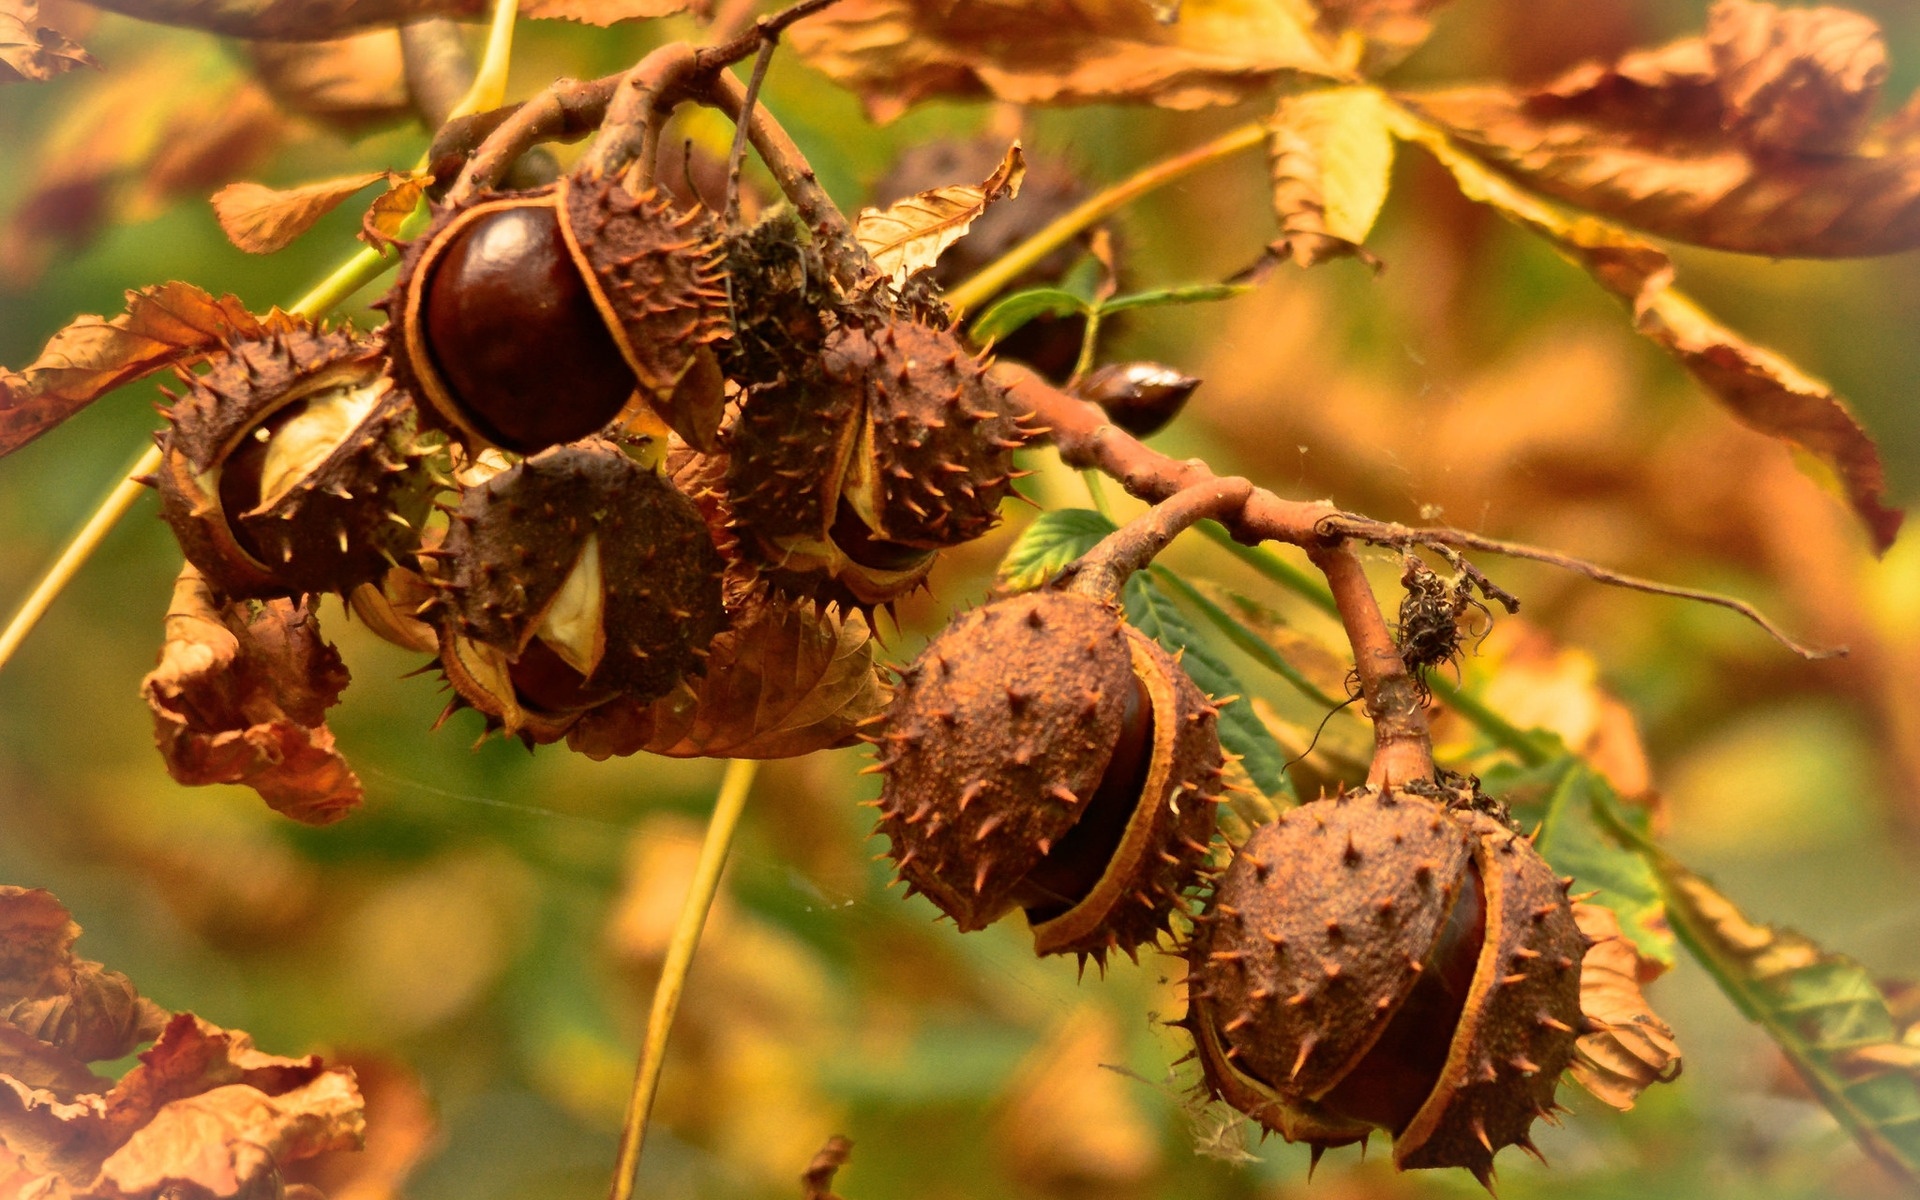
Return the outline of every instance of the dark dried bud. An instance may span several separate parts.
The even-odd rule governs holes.
[[[1116,425],[1137,437],[1147,437],[1161,430],[1177,416],[1202,381],[1160,364],[1148,362],[1114,363],[1097,369],[1074,385],[1076,394],[1101,406]]]

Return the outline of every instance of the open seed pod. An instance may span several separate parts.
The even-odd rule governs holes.
[[[895,319],[870,332],[848,325],[832,333],[818,359],[768,383],[750,386],[728,435],[730,504],[745,542],[774,571],[830,576],[861,605],[884,603],[919,585],[930,568],[934,551],[976,538],[998,523],[998,506],[1012,488],[1011,452],[1028,438],[1007,395],[950,332]]]
[[[1486,1183],[1496,1151],[1511,1144],[1530,1150],[1529,1126],[1552,1108],[1557,1080],[1573,1056],[1580,1026],[1580,962],[1587,947],[1559,881],[1526,839],[1488,812],[1407,792],[1364,789],[1306,805],[1253,832],[1226,871],[1190,941],[1189,1027],[1210,1089],[1269,1128],[1319,1150],[1360,1140],[1378,1128],[1394,1134],[1394,1162],[1402,1169],[1461,1165]]]
[[[1105,603],[1075,594],[1039,592],[996,601],[959,617],[906,671],[888,713],[879,766],[884,773],[878,830],[891,838],[890,854],[910,888],[924,893],[964,931],[980,929],[1015,908],[1026,910],[1039,954],[1074,952],[1103,961],[1109,949],[1131,952],[1166,929],[1169,915],[1200,873],[1213,825],[1222,764],[1213,708],[1173,660]]]
[[[415,545],[433,484],[415,439],[413,404],[384,374],[381,344],[343,329],[325,330],[297,320],[260,338],[237,341],[213,358],[209,372],[183,375],[187,391],[166,413],[173,427],[160,437],[163,463],[152,479],[183,552],[215,588],[230,598],[268,598],[329,591],[345,592],[377,578]]]
[[[545,189],[522,193],[486,193],[439,213],[427,231],[408,248],[394,289],[382,302],[395,326],[393,368],[396,378],[419,396],[435,421],[466,442],[529,454],[588,436],[613,422],[637,392],[670,426],[697,445],[709,444],[719,420],[719,374],[710,345],[727,336],[727,304],[722,279],[722,249],[705,211],[677,212],[657,190],[635,197],[616,182],[564,179]]]
[[[548,450],[464,491],[437,558],[442,568],[433,617],[442,630],[441,651],[478,664],[483,656],[448,637],[488,648],[502,657],[494,674],[508,677],[514,703],[527,710],[558,714],[581,711],[618,693],[650,698],[667,693],[684,674],[698,673],[710,640],[727,622],[721,596],[722,560],[694,503],[654,470],[634,461],[610,442],[590,441]],[[491,702],[492,715],[508,718],[512,710],[503,696]],[[470,666],[467,673],[484,683],[485,666]]]

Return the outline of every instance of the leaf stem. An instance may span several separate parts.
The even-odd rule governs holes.
[[[1129,203],[1204,166],[1264,144],[1268,131],[1266,124],[1258,121],[1237,127],[1211,141],[1151,165],[1092,196],[944,295],[944,299],[956,317],[988,300],[1060,246]]]
[[[661,978],[655,989],[643,1047],[623,1127],[609,1200],[632,1200],[649,1117],[657,1091],[668,1038],[709,911],[715,899],[723,867],[757,769],[757,760],[737,759],[729,762],[708,826],[698,863],[664,960]]]
[[[499,107],[504,98],[511,59],[513,36],[518,9],[517,0],[495,0],[492,10],[486,47],[480,65],[466,94],[449,115],[449,119],[465,116]]]
[[[60,593],[147,488],[134,477],[147,475],[161,466],[161,455],[158,447],[150,447],[142,453],[96,508],[87,521],[71,539],[16,612],[0,635],[0,670],[6,665]]]

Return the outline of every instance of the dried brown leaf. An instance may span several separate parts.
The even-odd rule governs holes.
[[[423,174],[398,175],[388,172],[388,188],[375,200],[363,216],[359,237],[382,252],[395,246],[403,225],[413,214],[434,179],[431,175]]]
[[[408,177],[389,171],[377,171],[318,182],[289,189],[274,189],[252,182],[233,182],[213,195],[211,202],[222,230],[236,247],[249,253],[264,254],[279,251],[355,193],[383,179],[392,187]]]
[[[395,1059],[376,1054],[355,1053],[335,1058],[333,1065],[351,1072],[365,1103],[367,1133],[364,1148],[353,1154],[323,1154],[296,1164],[284,1174],[290,1185],[288,1200],[294,1200],[291,1186],[307,1186],[325,1200],[398,1200],[415,1168],[441,1144],[441,1131],[435,1108],[418,1074]]]
[[[1783,358],[1749,342],[1710,317],[1673,287],[1674,265],[1663,250],[1600,218],[1570,213],[1518,187],[1458,147],[1446,133],[1423,122],[1401,120],[1399,135],[1420,142],[1443,163],[1467,197],[1487,205],[1546,239],[1630,307],[1636,330],[1672,354],[1735,418],[1748,427],[1799,446],[1831,472],[1879,553],[1892,544],[1904,515],[1885,503],[1885,470],[1876,444],[1839,396]]]
[[[562,19],[603,27],[626,21],[664,17],[692,10],[704,12],[710,5],[703,0],[522,0],[520,15],[533,18]]]
[[[1423,114],[1447,127],[1463,145],[1541,192],[1665,237],[1726,250],[1784,257],[1843,257],[1892,253],[1920,244],[1920,151],[1905,134],[1910,117],[1896,116],[1862,142],[1887,67],[1878,28],[1862,16],[1834,8],[1785,10],[1743,0],[1723,0],[1713,11],[1707,35],[1628,55],[1615,62],[1580,66],[1539,88],[1467,87],[1408,97]]]
[[[257,334],[264,326],[234,296],[215,297],[189,284],[172,282],[127,293],[127,312],[118,317],[80,316],[53,337],[35,361],[19,372],[0,372],[0,456],[10,452],[43,433],[107,392],[167,367],[202,357],[233,337]]]
[[[1387,126],[1384,96],[1370,87],[1345,87],[1310,92],[1282,99],[1273,119],[1270,141],[1273,204],[1285,237],[1274,249],[1286,252],[1301,266],[1311,266],[1337,257],[1367,254],[1361,249],[1387,196],[1395,143]]]
[[[1624,1111],[1632,1107],[1641,1091],[1655,1082],[1670,1082],[1680,1074],[1682,1057],[1670,1026],[1649,1008],[1641,989],[1641,960],[1631,941],[1623,935],[1617,916],[1608,907],[1583,903],[1574,905],[1574,915],[1583,934],[1594,942],[1583,958],[1581,970],[1581,1005],[1584,1016],[1601,1027],[1580,1037],[1571,1071],[1576,1082],[1607,1104]]]
[[[1356,36],[1363,41],[1359,65],[1368,73],[1380,71],[1399,62],[1426,40],[1432,31],[1432,14],[1450,0],[1310,0],[1318,15],[1317,27],[1327,34]]]
[[[332,40],[315,42],[251,41],[244,46],[257,78],[274,100],[288,110],[344,133],[355,134],[406,118],[412,113],[412,99],[406,82],[400,38],[396,29],[386,28]]]
[[[77,1194],[107,1197],[154,1196],[167,1186],[187,1186],[224,1198],[275,1186],[281,1164],[327,1150],[357,1147],[365,1131],[360,1098],[350,1073],[327,1069],[317,1057],[290,1060],[258,1052],[246,1034],[221,1029],[185,1012],[174,1017],[132,1070],[106,1092],[83,1095],[69,1102],[0,1075],[0,1142],[30,1175],[52,1175]]]
[[[55,76],[82,66],[95,67],[99,65],[86,50],[66,37],[61,31],[40,23],[37,0],[0,0],[0,83],[49,80]]]
[[[349,681],[336,650],[322,639],[312,609],[286,600],[219,606],[199,573],[190,567],[182,571],[166,619],[166,639],[157,668],[142,681],[142,692],[154,714],[157,741],[172,777],[184,784],[241,783],[256,790],[271,807],[296,820],[317,825],[338,821],[359,806],[363,793],[360,782],[336,750],[324,716]]]
[[[1261,93],[1286,74],[1337,76],[1342,68],[1329,61],[1289,0],[1184,0],[1176,21],[1163,24],[1144,0],[958,0],[934,5],[906,0],[846,0],[795,26],[786,36],[813,65],[860,95],[875,120],[890,120],[918,101],[937,96],[993,96],[1016,103],[1043,104],[1134,101],[1183,110],[1236,102]]]
[[[670,695],[647,705],[616,701],[586,713],[568,734],[568,746],[595,759],[641,751],[676,757],[780,758],[850,743],[857,725],[881,712],[887,697],[874,663],[870,628],[863,617],[767,601],[714,640],[703,677],[683,683]]]
[[[850,1139],[836,1134],[816,1153],[801,1176],[802,1200],[842,1200],[831,1190],[834,1177],[849,1160],[853,1144]]]
[[[911,274],[932,268],[944,250],[967,233],[968,229],[998,201],[1017,197],[1027,168],[1019,141],[1012,143],[994,172],[979,185],[951,185],[920,192],[882,209],[864,208],[856,220],[855,235],[879,269],[901,285]]]

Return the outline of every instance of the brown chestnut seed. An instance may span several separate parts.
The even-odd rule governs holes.
[[[1131,952],[1163,933],[1180,893],[1195,882],[1213,827],[1212,796],[1219,786],[1221,757],[1211,707],[1163,650],[1123,623],[1114,607],[1077,594],[1035,593],[994,602],[957,619],[904,674],[883,735],[881,821],[902,878],[950,915],[964,931],[982,928],[1013,908],[1031,908],[1036,952],[1104,957],[1111,948]]]
[[[1147,781],[1153,750],[1152,702],[1144,685],[1136,676],[1126,689],[1119,734],[1110,760],[1083,815],[1018,886],[1015,900],[1026,912],[1030,922],[1038,924],[1063,914],[1091,892],[1116,854]]]
[[[1074,386],[1076,394],[1101,406],[1113,423],[1137,437],[1147,437],[1161,430],[1177,416],[1202,381],[1160,364],[1149,362],[1112,363],[1096,369]]]
[[[526,454],[584,437],[609,423],[632,395],[637,382],[600,315],[561,234],[558,215],[550,202],[477,209],[450,231],[445,246],[430,266],[424,301],[425,347],[465,421],[492,443]]]
[[[933,552],[924,548],[900,545],[877,537],[843,497],[839,505],[835,521],[829,532],[829,539],[853,564],[879,572],[909,572],[932,557]]]

